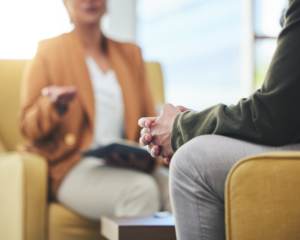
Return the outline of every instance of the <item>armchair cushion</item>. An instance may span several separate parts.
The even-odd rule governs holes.
[[[12,152],[14,153],[5,153],[0,155],[0,213],[0,239],[31,240],[42,240],[46,239],[46,215],[47,193],[47,165],[44,159],[35,155],[24,153]]]
[[[6,150],[6,149],[2,140],[0,136],[0,154],[7,151]]]
[[[88,220],[76,214],[70,210],[59,204],[55,203],[51,203],[49,206],[49,240],[92,240],[105,240],[100,235],[100,222]]]
[[[274,239],[272,240],[287,239],[292,240],[300,239],[300,152],[281,152],[279,153],[272,153],[255,156],[245,159],[237,163],[232,169],[227,179],[225,203],[226,207],[226,228],[227,240],[236,240],[241,239],[245,240],[256,239]]]

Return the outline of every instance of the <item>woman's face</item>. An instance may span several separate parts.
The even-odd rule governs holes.
[[[106,0],[65,0],[65,5],[70,16],[71,20],[74,24],[86,24],[90,25],[93,24],[97,24],[99,23],[101,18],[104,14],[106,11]]]

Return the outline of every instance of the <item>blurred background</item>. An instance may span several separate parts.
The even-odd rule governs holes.
[[[180,104],[196,110],[200,110],[219,103],[234,104],[242,97],[246,97],[253,91],[261,86],[272,56],[276,47],[276,38],[281,30],[279,22],[282,11],[287,5],[287,0],[153,0],[108,0],[108,11],[101,24],[103,30],[107,36],[118,41],[133,42],[137,44],[142,48],[143,56],[146,61],[156,61],[160,63],[163,70],[165,89],[166,101],[175,104]],[[57,36],[63,33],[71,31],[73,27],[61,0],[16,0],[12,1],[0,0],[0,59],[29,59],[34,57],[37,47],[37,43],[41,40]]]

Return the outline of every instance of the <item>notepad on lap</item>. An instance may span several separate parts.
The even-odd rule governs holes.
[[[87,157],[106,158],[104,157],[112,156],[112,154],[117,154],[122,157],[128,157],[129,154],[134,154],[136,158],[140,158],[142,159],[148,157],[149,157],[149,153],[137,143],[136,143],[132,141],[124,140],[118,140],[106,145],[98,147],[98,148],[84,152],[83,151],[82,156]]]

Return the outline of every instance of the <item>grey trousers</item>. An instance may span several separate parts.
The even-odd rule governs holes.
[[[234,164],[241,159],[249,156],[267,152],[282,151],[300,151],[300,144],[296,144],[279,147],[262,146],[222,136],[214,135],[205,135],[196,138],[181,147],[176,153],[172,159],[170,173],[170,192],[173,211],[175,217],[177,240],[225,240],[225,234],[224,195],[226,177]]]

